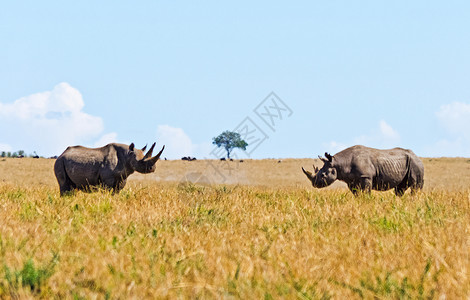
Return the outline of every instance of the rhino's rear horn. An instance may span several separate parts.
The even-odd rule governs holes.
[[[146,144],[145,146],[140,150],[144,152],[146,150],[147,146]]]
[[[143,159],[145,160],[146,159],[150,158],[152,156],[153,150],[156,144],[157,143],[153,143],[151,147],[144,157]]]

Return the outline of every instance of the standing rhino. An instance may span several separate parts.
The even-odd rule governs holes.
[[[359,192],[369,192],[373,189],[379,191],[383,191],[395,188],[395,195],[402,196],[410,186],[412,193],[423,187],[424,181],[424,168],[420,159],[410,150],[400,148],[396,148],[388,150],[381,150],[358,145],[346,149],[332,156],[325,152],[326,159],[319,157],[324,163],[323,167],[319,170],[315,167],[315,175],[301,167],[305,174],[316,188],[322,188],[330,185],[336,180],[340,180],[346,182],[349,188],[355,195]]]
[[[152,153],[155,146],[155,142],[144,156],[145,147],[141,149],[136,149],[133,143],[128,145],[112,143],[100,148],[88,148],[81,146],[76,146],[68,147],[57,159],[54,166],[55,175],[59,184],[61,196],[74,189],[87,190],[95,186],[100,186],[118,192],[125,186],[127,177],[135,171],[142,173],[150,173],[155,171],[156,167],[155,165],[163,151],[165,146],[161,150],[155,157],[152,157]]]

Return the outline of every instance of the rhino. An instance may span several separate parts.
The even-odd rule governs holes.
[[[314,188],[322,188],[331,185],[334,181],[339,180],[344,181],[352,193],[356,195],[361,192],[365,192],[370,193],[371,190],[385,191],[393,188],[396,196],[402,196],[409,187],[413,193],[422,189],[424,184],[424,167],[422,161],[410,150],[399,148],[395,148],[387,150],[383,150],[371,148],[360,145],[356,145],[346,149],[332,156],[325,152],[325,158],[319,157],[325,165],[320,169],[314,167],[315,174],[313,174],[302,167],[303,172],[311,182]]]
[[[144,156],[146,146],[141,149],[136,149],[134,143],[128,145],[115,143],[111,143],[107,145],[99,148],[89,148],[81,146],[69,146],[57,159],[54,166],[54,170],[60,189],[60,195],[62,196],[76,189],[90,191],[92,187],[103,187],[111,190],[116,193],[123,189],[126,183],[127,177],[136,171],[140,173],[150,173],[155,171],[156,167],[156,163],[160,157],[165,147],[164,145],[160,151],[154,158],[152,155],[156,143],[155,142]]]

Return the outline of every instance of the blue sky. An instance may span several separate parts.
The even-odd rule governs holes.
[[[217,1],[142,1],[130,4],[123,1],[82,1],[75,3],[56,1],[10,1],[2,4],[0,13],[0,150],[13,151],[20,150],[45,156],[59,155],[68,145],[100,146],[110,142],[136,143],[139,147],[154,142],[167,145],[164,156],[178,158],[185,155],[210,158],[211,138],[226,130],[233,130],[248,117],[266,137],[250,154],[251,158],[314,157],[327,151],[334,153],[356,143],[383,149],[398,146],[413,149],[419,156],[470,156],[470,3],[463,1],[298,1],[294,2],[240,1],[228,4]],[[293,112],[275,119],[274,131],[253,111],[273,91]]]

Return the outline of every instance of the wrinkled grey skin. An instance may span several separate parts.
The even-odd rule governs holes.
[[[325,152],[326,159],[319,157],[324,163],[323,167],[319,170],[315,167],[315,175],[303,168],[302,169],[311,182],[314,187],[321,188],[328,186],[336,180],[344,181],[355,195],[360,192],[369,192],[372,190],[385,191],[393,188],[397,196],[402,196],[409,187],[413,193],[423,188],[424,182],[424,167],[420,159],[410,150],[400,148],[396,148],[387,150],[381,150],[358,145],[346,149],[332,156]]]
[[[100,148],[88,148],[81,146],[72,146],[67,148],[57,159],[54,166],[54,171],[59,184],[61,196],[75,189],[91,191],[91,187],[99,186],[110,189],[114,192],[119,192],[126,184],[127,177],[136,171],[140,173],[150,173],[155,171],[157,165],[155,165],[163,151],[164,146],[156,156],[152,158],[152,153],[155,146],[155,142],[144,156],[145,147],[142,149],[136,149],[133,143],[129,145],[112,143]]]

